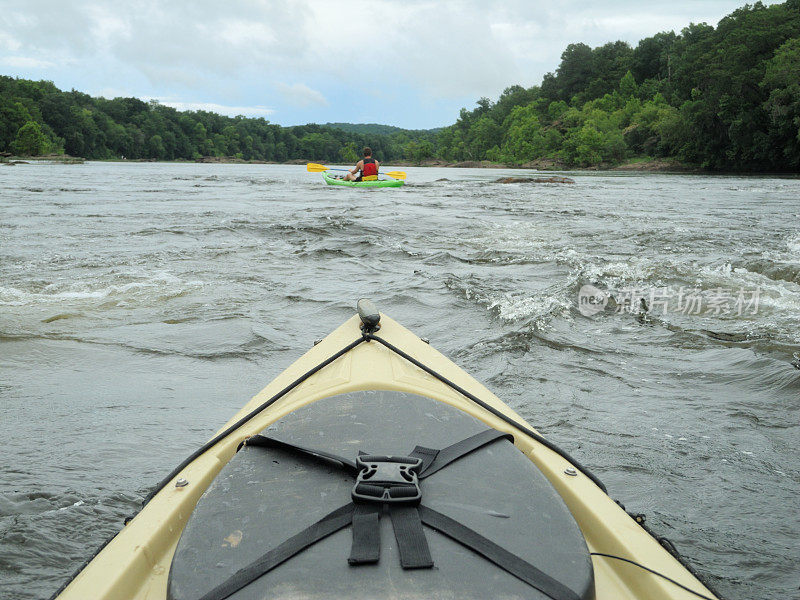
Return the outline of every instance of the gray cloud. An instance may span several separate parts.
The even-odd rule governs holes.
[[[276,89],[289,103],[303,107],[314,106],[328,106],[329,103],[322,93],[307,86],[301,83],[289,84],[279,82],[274,85]]]
[[[230,106],[213,103],[199,103],[179,102],[161,101],[161,103],[181,111],[207,111],[230,116],[245,115],[259,117],[266,117],[276,112],[268,107],[256,106],[250,106],[246,107],[238,106]]]
[[[364,95],[383,89],[403,90],[424,102],[494,96],[510,84],[532,85],[540,82],[543,74],[556,68],[562,51],[569,42],[584,42],[594,46],[619,39],[631,42],[660,31],[681,28],[691,21],[716,21],[739,5],[739,0],[679,0],[671,2],[598,1],[492,0],[395,1],[385,0],[329,2],[322,0],[196,0],[192,2],[31,0],[7,5],[0,15],[0,64],[12,71],[65,80],[90,88],[129,89],[132,94],[229,105],[273,106],[280,101],[315,111],[330,104],[329,92],[335,87]]]

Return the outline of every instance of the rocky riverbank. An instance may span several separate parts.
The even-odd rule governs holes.
[[[603,163],[596,167],[576,168],[554,159],[540,159],[519,165],[498,163],[487,161],[469,161],[451,162],[438,159],[429,159],[420,163],[408,161],[391,161],[388,165],[403,167],[471,168],[498,169],[518,169],[548,171],[573,171],[577,170],[600,171],[674,172],[684,173],[703,172],[700,168],[672,159],[635,158],[619,164]],[[278,163],[272,161],[250,160],[234,157],[205,156],[194,160],[160,161],[153,159],[111,159],[111,162],[192,162],[212,164],[280,164],[303,165],[315,161],[303,159],[294,159]],[[32,157],[15,156],[3,151],[0,155],[0,164],[10,165],[37,162],[68,164],[79,164],[86,162],[84,158],[67,155],[45,155]]]
[[[85,158],[76,157],[63,154],[54,154],[34,156],[16,156],[7,152],[2,152],[0,155],[0,164],[10,165],[23,164],[28,164],[34,162],[54,163],[65,164],[81,164],[85,162]]]
[[[499,169],[520,169],[550,171],[571,171],[578,170],[601,171],[639,171],[662,172],[701,172],[702,170],[697,167],[683,163],[674,159],[635,158],[621,163],[603,163],[594,167],[575,167],[554,159],[539,159],[519,165],[496,163],[488,161],[472,161],[450,162],[437,159],[431,159],[418,163],[403,161],[393,161],[392,166],[414,166],[448,168],[476,168]]]

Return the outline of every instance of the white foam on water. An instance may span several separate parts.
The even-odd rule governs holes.
[[[586,263],[578,273],[579,279],[603,285],[611,289],[618,287],[638,287],[643,294],[664,285],[661,280],[670,280],[670,286],[677,287],[696,288],[702,293],[708,294],[720,289],[730,292],[735,297],[740,291],[750,295],[757,291],[759,298],[765,305],[799,314],[800,308],[800,285],[789,281],[772,279],[760,273],[750,271],[744,267],[735,267],[729,262],[714,266],[682,263],[670,257],[659,263],[646,257],[635,257],[626,262]]]
[[[56,509],[56,512],[59,512],[68,510],[71,508],[80,506],[84,504],[84,500],[79,500],[74,503],[70,505]],[[52,511],[47,511],[50,512],[54,512]]]
[[[590,281],[598,282],[609,287],[614,287],[621,284],[634,284],[644,282],[652,279],[659,267],[647,258],[634,257],[630,260],[625,262],[619,261],[615,262],[585,263],[580,265],[582,277]]]
[[[730,262],[717,267],[705,267],[700,270],[700,274],[705,280],[707,290],[717,287],[726,288],[735,295],[741,291],[749,294],[758,293],[759,306],[769,307],[779,311],[786,311],[795,317],[800,314],[800,285],[792,282],[772,279],[760,273],[750,271],[744,267],[732,268]]]
[[[770,329],[784,330],[800,316],[800,285],[788,281],[776,280],[728,262],[711,265],[685,261],[680,255],[668,254],[661,256],[633,256],[625,260],[607,261],[588,255],[585,249],[577,249],[552,236],[537,223],[516,221],[509,223],[489,223],[467,241],[470,246],[524,257],[529,260],[557,262],[570,268],[568,279],[563,285],[532,294],[476,290],[465,282],[464,294],[491,309],[503,320],[509,322],[531,321],[541,327],[555,316],[568,316],[575,303],[572,290],[575,285],[588,282],[609,289],[640,289],[643,295],[668,285],[677,288],[696,289],[707,299],[721,290],[728,292],[734,304],[741,292],[747,301],[754,292],[758,295],[757,311],[770,314],[763,323]],[[710,319],[752,321],[753,315],[738,315],[733,313],[721,314],[705,313],[695,316]],[[800,234],[786,240],[788,250],[800,252]]]
[[[793,235],[795,236],[789,238],[786,242],[787,250],[794,255],[795,259],[800,259],[800,234]]]
[[[10,306],[63,305],[78,305],[99,306],[110,302],[117,306],[143,305],[181,296],[204,285],[201,281],[185,281],[170,273],[161,271],[150,275],[138,273],[113,274],[90,280],[77,280],[73,279],[53,282],[36,291],[21,289],[9,286],[0,286],[0,305]],[[109,276],[112,280],[127,279],[139,279],[122,283],[110,283]]]
[[[487,306],[488,310],[496,310],[500,318],[508,322],[533,321],[537,327],[543,327],[553,316],[567,314],[572,304],[564,298],[556,296],[541,295],[523,296],[514,296],[509,293],[501,297],[490,299]]]

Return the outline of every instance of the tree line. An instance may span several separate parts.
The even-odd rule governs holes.
[[[370,134],[313,124],[283,128],[262,118],[229,117],[206,111],[180,111],[153,101],[147,102],[134,98],[95,98],[77,91],[62,92],[50,81],[36,81],[0,76],[0,151],[31,156],[52,153],[63,153],[89,159],[111,159],[115,158],[167,160],[223,157],[281,162],[294,159],[310,158],[332,162],[357,162],[363,146],[370,145],[383,160],[404,159],[409,141],[433,143],[435,132],[395,130],[387,134]]]
[[[568,45],[555,72],[546,75],[539,87],[508,87],[495,103],[483,97],[471,112],[463,108],[456,123],[439,134],[436,153],[446,160],[489,160],[519,165],[547,158],[571,166],[592,166],[639,157],[665,157],[713,170],[766,171],[800,171],[800,0],[792,0],[766,7],[760,2],[742,7],[720,21],[716,28],[705,24],[691,24],[679,33],[665,32],[641,40],[635,48],[620,40],[593,49],[582,43]]]
[[[494,161],[518,166],[545,160],[569,166],[588,167],[638,158],[667,158],[713,170],[797,172],[800,168],[800,0],[771,5],[746,5],[721,20],[716,27],[694,23],[679,32],[663,32],[641,40],[635,48],[620,40],[594,48],[581,43],[568,45],[556,70],[544,77],[540,86],[507,88],[496,101],[481,97],[474,110],[462,109],[454,125],[436,130],[406,130],[388,126],[337,124],[280,127],[262,118],[228,117],[205,111],[183,111],[133,98],[95,98],[77,91],[60,91],[52,82],[0,77],[0,151],[26,155],[62,152],[91,159],[117,158],[171,160],[211,156],[282,162],[294,159],[350,163],[358,160],[361,147],[369,144],[383,161],[441,159],[447,161]]]

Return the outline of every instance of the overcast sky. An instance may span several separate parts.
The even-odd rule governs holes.
[[[633,44],[660,31],[679,30],[692,22],[714,24],[745,2],[732,0],[614,1],[483,0],[475,1],[370,0],[331,2],[316,0],[159,0],[0,0],[0,74],[52,81],[62,89],[76,89],[93,95],[149,97],[181,109],[205,109],[231,115],[261,116],[283,125],[333,121],[386,123],[409,128],[429,128],[454,123],[461,107],[472,107],[481,95],[495,99],[506,86],[539,84],[544,73],[555,70],[566,44],[579,41],[594,46],[620,39]]]

